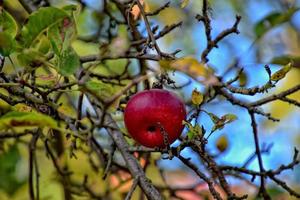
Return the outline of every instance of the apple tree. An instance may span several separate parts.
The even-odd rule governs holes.
[[[193,1],[185,0],[169,1],[147,0],[82,0],[66,1],[44,0],[0,0],[0,199],[127,199],[156,199],[283,199],[300,198],[300,180],[290,178],[300,176],[298,144],[287,144],[278,151],[279,144],[293,133],[299,134],[300,80],[299,59],[299,3],[293,0],[257,1],[228,0],[224,1],[205,0]],[[282,139],[274,139],[279,130],[286,135]],[[273,10],[262,15],[261,12],[269,9]],[[250,62],[255,63],[255,67],[244,63]],[[265,132],[275,132],[270,137]],[[299,141],[297,134],[294,139]]]

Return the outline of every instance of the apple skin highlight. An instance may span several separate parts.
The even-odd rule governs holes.
[[[166,90],[160,89],[152,89],[140,92],[131,97],[125,109],[124,113],[124,117],[125,125],[129,133],[135,141],[144,146],[152,148],[157,147],[165,147],[164,139],[163,134],[163,129],[168,135],[168,140],[170,144],[174,142],[181,134],[184,127],[181,122],[186,119],[186,113],[185,106],[181,99],[172,92]]]

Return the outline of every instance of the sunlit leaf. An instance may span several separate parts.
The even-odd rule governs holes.
[[[294,112],[297,112],[297,107],[291,105],[291,104],[281,101],[272,101],[267,107],[266,113],[267,112],[271,112],[272,116],[279,119],[284,120]],[[299,84],[300,76],[300,69],[298,68],[292,68],[290,72],[286,74],[286,78],[283,79],[281,84],[277,85],[276,89],[269,95],[276,94],[285,91]],[[281,124],[279,123],[274,123],[268,120],[264,121],[264,125],[266,128],[274,130],[275,129]],[[288,96],[288,98],[298,100],[300,99],[300,91],[298,91]]]
[[[109,84],[103,83],[102,81],[94,80],[90,80],[85,83],[86,88],[94,92],[100,96],[105,98],[109,97],[113,95],[114,91],[113,87]]]
[[[116,87],[114,87],[110,84],[107,84],[99,80],[90,80],[85,83],[86,90],[87,88],[91,93],[99,98],[104,101],[109,99],[116,93],[117,93],[120,88]],[[115,111],[119,106],[120,101],[121,97],[117,98],[119,99],[115,99],[115,100],[110,106],[111,111]]]
[[[272,59],[270,63],[275,64],[282,65],[286,65],[287,63],[291,63],[292,67],[295,67],[300,68],[300,56],[287,55],[283,55],[283,56],[276,57]]]
[[[194,89],[192,93],[192,103],[197,106],[201,104],[203,101],[203,94],[200,93],[202,92],[200,92],[195,89]]]
[[[71,15],[72,13],[73,15],[74,11],[78,11],[79,10],[79,6],[78,5],[70,4],[71,5],[67,5],[62,8],[64,10],[68,12],[70,12]]]
[[[275,12],[268,15],[257,23],[255,25],[254,30],[256,34],[257,38],[259,38],[265,34],[268,31],[274,27],[290,20],[290,19],[293,15],[293,14],[299,10],[299,8],[290,8],[289,10],[284,13],[279,12]]]
[[[292,66],[291,63],[288,63],[288,64],[284,66],[279,70],[277,71],[273,74],[272,73],[271,80],[274,81],[278,81],[284,78],[285,76],[290,70]]]
[[[10,105],[6,102],[4,100],[0,99],[0,115],[2,115],[11,110],[11,105]]]
[[[171,6],[169,7],[164,9],[164,11],[160,13],[157,17],[157,18],[162,24],[169,25],[180,22],[180,21],[184,21],[186,18],[186,13],[185,15],[184,10],[179,7],[175,7]]]
[[[25,47],[29,47],[36,38],[50,27],[60,22],[65,18],[68,17],[68,13],[58,8],[52,7],[43,7],[38,10],[32,14],[30,16],[27,23],[23,28],[21,32],[21,36],[22,42]]]
[[[182,72],[197,80],[199,79],[199,77],[203,79],[208,75],[208,71],[207,67],[196,59],[192,57],[184,57],[176,60],[163,60],[159,61],[160,66],[164,69],[171,70],[177,70]]]
[[[0,8],[0,28],[1,32],[4,32],[8,34],[13,38],[17,35],[18,30],[18,26],[16,22],[12,16],[6,11],[5,10]],[[0,43],[1,45],[1,41]]]
[[[56,75],[52,74],[47,74],[49,75],[37,75],[36,78],[36,83],[42,85],[49,85],[53,86],[57,81],[58,77]]]
[[[184,8],[189,4],[189,0],[182,0],[180,6],[182,7],[180,8]]]
[[[221,117],[222,120],[225,120],[225,123],[229,123],[236,120],[237,118],[237,116],[233,114],[227,114]]]
[[[20,112],[32,112],[34,109],[31,107],[23,103],[19,103],[15,105],[12,107],[12,110]]]
[[[228,140],[226,136],[224,135],[223,135],[217,139],[216,144],[217,149],[221,152],[223,152],[227,150],[228,146]]]
[[[4,129],[16,127],[44,127],[57,128],[57,123],[55,120],[48,116],[40,113],[34,112],[27,112],[11,111],[0,117],[0,129]]]
[[[38,51],[44,54],[47,54],[49,51],[51,47],[51,45],[49,39],[47,37],[43,36],[43,38],[42,36],[38,44]]]

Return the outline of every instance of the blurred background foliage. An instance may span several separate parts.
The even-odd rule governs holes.
[[[208,56],[210,67],[215,71],[216,75],[221,76],[227,81],[234,76],[237,69],[244,68],[243,78],[239,80],[240,85],[248,87],[264,84],[268,78],[263,66],[268,63],[272,71],[276,71],[282,65],[292,62],[292,69],[285,79],[281,80],[276,88],[272,89],[270,93],[278,93],[300,83],[300,6],[300,1],[294,0],[211,0],[212,36],[214,37],[223,30],[233,25],[236,14],[241,15],[243,19],[239,25],[240,34],[227,37]],[[108,29],[110,23],[103,13],[103,2],[99,0],[83,0],[85,7],[81,7],[76,16],[77,38],[71,45],[79,56],[83,56],[99,54],[104,55],[120,55],[127,50],[129,43],[128,29],[124,26],[119,26],[114,29]],[[196,14],[201,13],[202,1],[187,1],[173,0],[169,6],[158,15],[151,18],[151,24],[169,25],[183,21],[182,25],[173,32],[157,41],[164,52],[172,52],[178,48],[182,50],[178,55],[179,57],[188,56],[200,60],[200,54],[206,46],[204,26],[195,19]],[[299,108],[280,101],[274,101],[263,108],[277,118],[281,119],[281,123],[275,123],[259,117],[259,133],[266,146],[272,145],[271,151],[263,156],[267,169],[276,167],[291,160],[294,146],[300,147],[300,115]],[[243,163],[254,151],[252,139],[250,121],[245,110],[234,107],[220,98],[220,102],[207,105],[203,108],[219,116],[228,113],[233,113],[238,116],[237,120],[220,131],[215,132],[209,140],[208,148],[220,156],[217,157],[217,163],[236,164]],[[18,200],[27,199],[28,157],[27,143],[31,137],[25,137],[17,141],[1,141],[0,160],[0,200]],[[130,186],[126,173],[110,176],[107,181],[102,181],[103,170],[96,173],[91,168],[89,159],[82,151],[78,151],[75,158],[71,158],[67,155],[59,161],[62,166],[67,166],[74,174],[74,181],[82,181],[85,174],[89,174],[88,184],[97,192],[113,191],[112,199],[123,199]],[[194,183],[195,179],[177,160],[155,160],[160,157],[154,154],[147,172],[155,183],[161,183],[158,165],[166,170],[167,182],[174,186]],[[63,199],[63,191],[50,160],[45,156],[45,152],[40,151],[38,155],[40,170],[40,193],[41,199]],[[95,73],[106,75],[115,75],[122,74],[126,65],[126,60],[111,60],[95,68]],[[19,23],[19,31],[28,15],[21,4],[16,0],[4,0],[4,6]],[[298,165],[291,173],[283,173],[281,178],[300,190],[300,169]],[[192,91],[196,88],[202,92],[205,87],[194,80],[190,84],[178,92],[187,103],[191,100]],[[191,73],[196,76],[202,73],[197,71],[191,72],[181,69],[169,75],[179,84],[189,81]],[[269,185],[270,193],[274,199],[292,199],[274,185]],[[255,191],[233,178],[231,182],[237,193],[246,192],[250,193]],[[168,1],[156,0],[144,0],[144,4],[147,11],[152,11]],[[78,1],[52,0],[51,5],[59,8],[70,4],[78,4]],[[214,126],[208,116],[201,115],[199,121],[206,128]],[[107,97],[119,90],[116,85],[107,87],[101,89]],[[134,59],[128,69],[132,76],[141,73]],[[106,132],[99,129],[99,140],[101,144],[109,146]],[[75,115],[74,107],[62,106],[59,111],[70,116]],[[52,85],[57,77],[47,77],[41,76],[41,84]],[[78,90],[69,95],[62,98],[62,102],[75,103],[70,96],[77,98]],[[181,196],[186,199],[205,199],[188,192],[182,192]],[[204,197],[208,196],[207,188],[200,186],[195,190]],[[113,4],[109,4],[111,11],[115,10],[114,17],[122,21],[122,17]],[[111,109],[115,114],[115,118],[119,120],[122,128],[122,114],[115,109]],[[155,62],[148,62],[149,68],[157,70],[161,67]],[[7,72],[14,70],[10,63],[6,62],[3,70]],[[260,99],[265,93],[250,98],[240,97],[250,101]],[[289,97],[300,101],[300,91]],[[250,168],[258,170],[257,161],[252,161]],[[16,55],[12,53],[11,57],[14,63],[18,63]],[[147,36],[145,27],[141,24],[139,28]],[[80,148],[88,150],[87,144],[80,144]],[[109,45],[107,38],[109,33],[113,39]],[[64,140],[65,146],[71,146],[70,141]],[[188,148],[183,154],[192,156]],[[91,89],[100,90],[92,84]],[[200,164],[196,157],[192,157],[194,161]],[[139,192],[135,192],[133,197],[138,197]],[[82,196],[75,199],[88,199]],[[138,11],[135,15],[139,18]]]

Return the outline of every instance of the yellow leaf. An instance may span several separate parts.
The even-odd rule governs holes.
[[[236,120],[237,118],[237,116],[233,114],[227,114],[221,117],[223,118],[220,119],[224,119],[226,123],[229,123]]]
[[[185,8],[189,3],[189,0],[182,0],[181,4],[181,8]]]
[[[75,110],[70,106],[66,104],[62,104],[62,105],[58,107],[57,111],[62,114],[69,117],[73,117],[76,116],[77,112],[76,114],[76,110]]]
[[[11,107],[9,104],[1,99],[0,100],[0,113],[1,115],[9,111],[10,111]]]
[[[171,68],[184,72],[189,75],[192,76],[205,76],[207,71],[207,70],[204,64],[199,62],[198,61],[198,60],[192,57],[186,57],[173,61],[171,64]]]
[[[57,129],[58,128],[57,123],[52,117],[36,112],[29,112],[11,111],[1,116],[0,121],[0,129],[6,129],[12,127],[39,127],[43,128],[44,127],[48,127]]]
[[[170,60],[159,60],[159,64],[161,68],[166,69],[171,69],[171,65],[170,67],[172,61]]]
[[[219,137],[217,141],[216,140],[216,145],[217,149],[221,152],[224,152],[228,147],[228,140],[226,136],[224,135],[220,137]]]
[[[192,57],[184,57],[176,60],[163,60],[159,61],[161,68],[169,70],[172,69],[180,71],[184,73],[197,80],[199,79],[199,77],[205,78],[207,74],[208,71],[206,67],[203,63],[197,62],[199,61]]]
[[[294,112],[298,112],[298,108],[286,102],[281,101],[277,100],[278,101],[272,101],[272,102],[268,104],[266,111],[271,113],[273,117],[283,120],[287,117]],[[282,84],[278,85],[273,92],[268,95],[277,94],[295,86],[300,83],[300,69],[296,68],[292,68],[290,73],[287,74],[285,79],[283,81],[282,79]],[[267,120],[264,122],[264,126],[272,131],[277,128],[280,123],[275,123],[271,121]],[[298,91],[288,96],[288,98],[296,100],[300,99],[300,91]]]
[[[248,81],[247,75],[243,72],[242,71],[239,77],[239,86],[241,87],[245,87]]]
[[[14,105],[12,109],[12,110],[22,112],[32,112],[34,109],[32,107],[28,106],[27,105],[22,103],[17,103],[19,104]]]
[[[200,92],[195,89],[194,89],[192,93],[192,103],[197,106],[201,104],[203,101],[203,95],[200,93],[202,92]]]
[[[292,66],[291,63],[288,63],[288,64],[284,66],[284,67],[277,71],[271,76],[271,80],[274,81],[278,81],[284,78],[285,76],[290,70]]]

